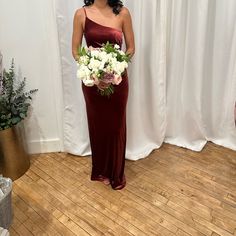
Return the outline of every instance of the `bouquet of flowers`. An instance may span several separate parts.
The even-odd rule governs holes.
[[[77,63],[78,67],[77,73],[77,77],[83,81],[86,86],[97,86],[98,89],[101,95],[109,96],[114,93],[114,85],[119,85],[122,80],[122,75],[125,71],[128,66],[128,62],[130,61],[130,57],[121,50],[119,45],[116,44],[114,45],[108,42],[101,47],[102,48],[84,47],[80,48],[78,54],[78,59]]]

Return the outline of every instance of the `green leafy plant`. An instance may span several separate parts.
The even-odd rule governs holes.
[[[17,124],[27,116],[28,109],[30,105],[30,100],[32,100],[32,94],[39,90],[37,89],[30,90],[25,93],[26,77],[21,81],[16,81],[15,71],[14,60],[12,60],[11,66],[8,72],[4,69],[2,75],[0,75],[0,131],[7,129]]]
[[[120,54],[119,52],[111,43],[107,42],[106,44],[103,44],[103,46],[106,52],[109,53],[115,53],[117,56],[117,61],[121,61],[119,62],[126,61],[127,63],[130,62],[131,62],[131,58],[129,54]]]

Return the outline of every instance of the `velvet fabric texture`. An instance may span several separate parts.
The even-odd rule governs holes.
[[[128,77],[126,72],[122,78],[122,82],[117,86],[115,86],[114,93],[109,97],[101,96],[96,86],[91,87],[87,87],[82,83],[82,87],[86,104],[87,116],[91,149],[92,151],[92,169],[91,180],[95,180],[100,181],[109,180],[113,189],[121,189],[125,186],[126,182],[124,174],[126,142],[126,108],[128,96]],[[122,32],[117,29],[101,25],[88,18],[85,11],[85,17],[86,15],[84,34],[88,48],[90,46],[97,48],[108,42],[122,46]]]

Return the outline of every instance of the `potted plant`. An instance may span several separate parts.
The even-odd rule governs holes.
[[[24,143],[18,124],[27,116],[28,109],[30,106],[30,100],[32,100],[32,94],[38,90],[36,89],[25,92],[26,78],[20,81],[17,81],[14,69],[14,63],[13,59],[9,71],[4,70],[1,72],[0,70],[0,174],[6,177],[9,177],[13,180],[17,179],[25,173],[28,169],[30,165],[30,161],[29,156],[25,150]],[[1,64],[1,58],[0,63]]]

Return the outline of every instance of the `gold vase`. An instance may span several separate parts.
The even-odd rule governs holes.
[[[18,126],[12,126],[14,127],[1,131],[0,132],[0,172],[4,177],[8,177],[14,180],[18,179],[20,177],[29,169],[30,165],[30,159],[28,154],[26,153],[25,148],[23,137],[21,133],[21,128]]]

